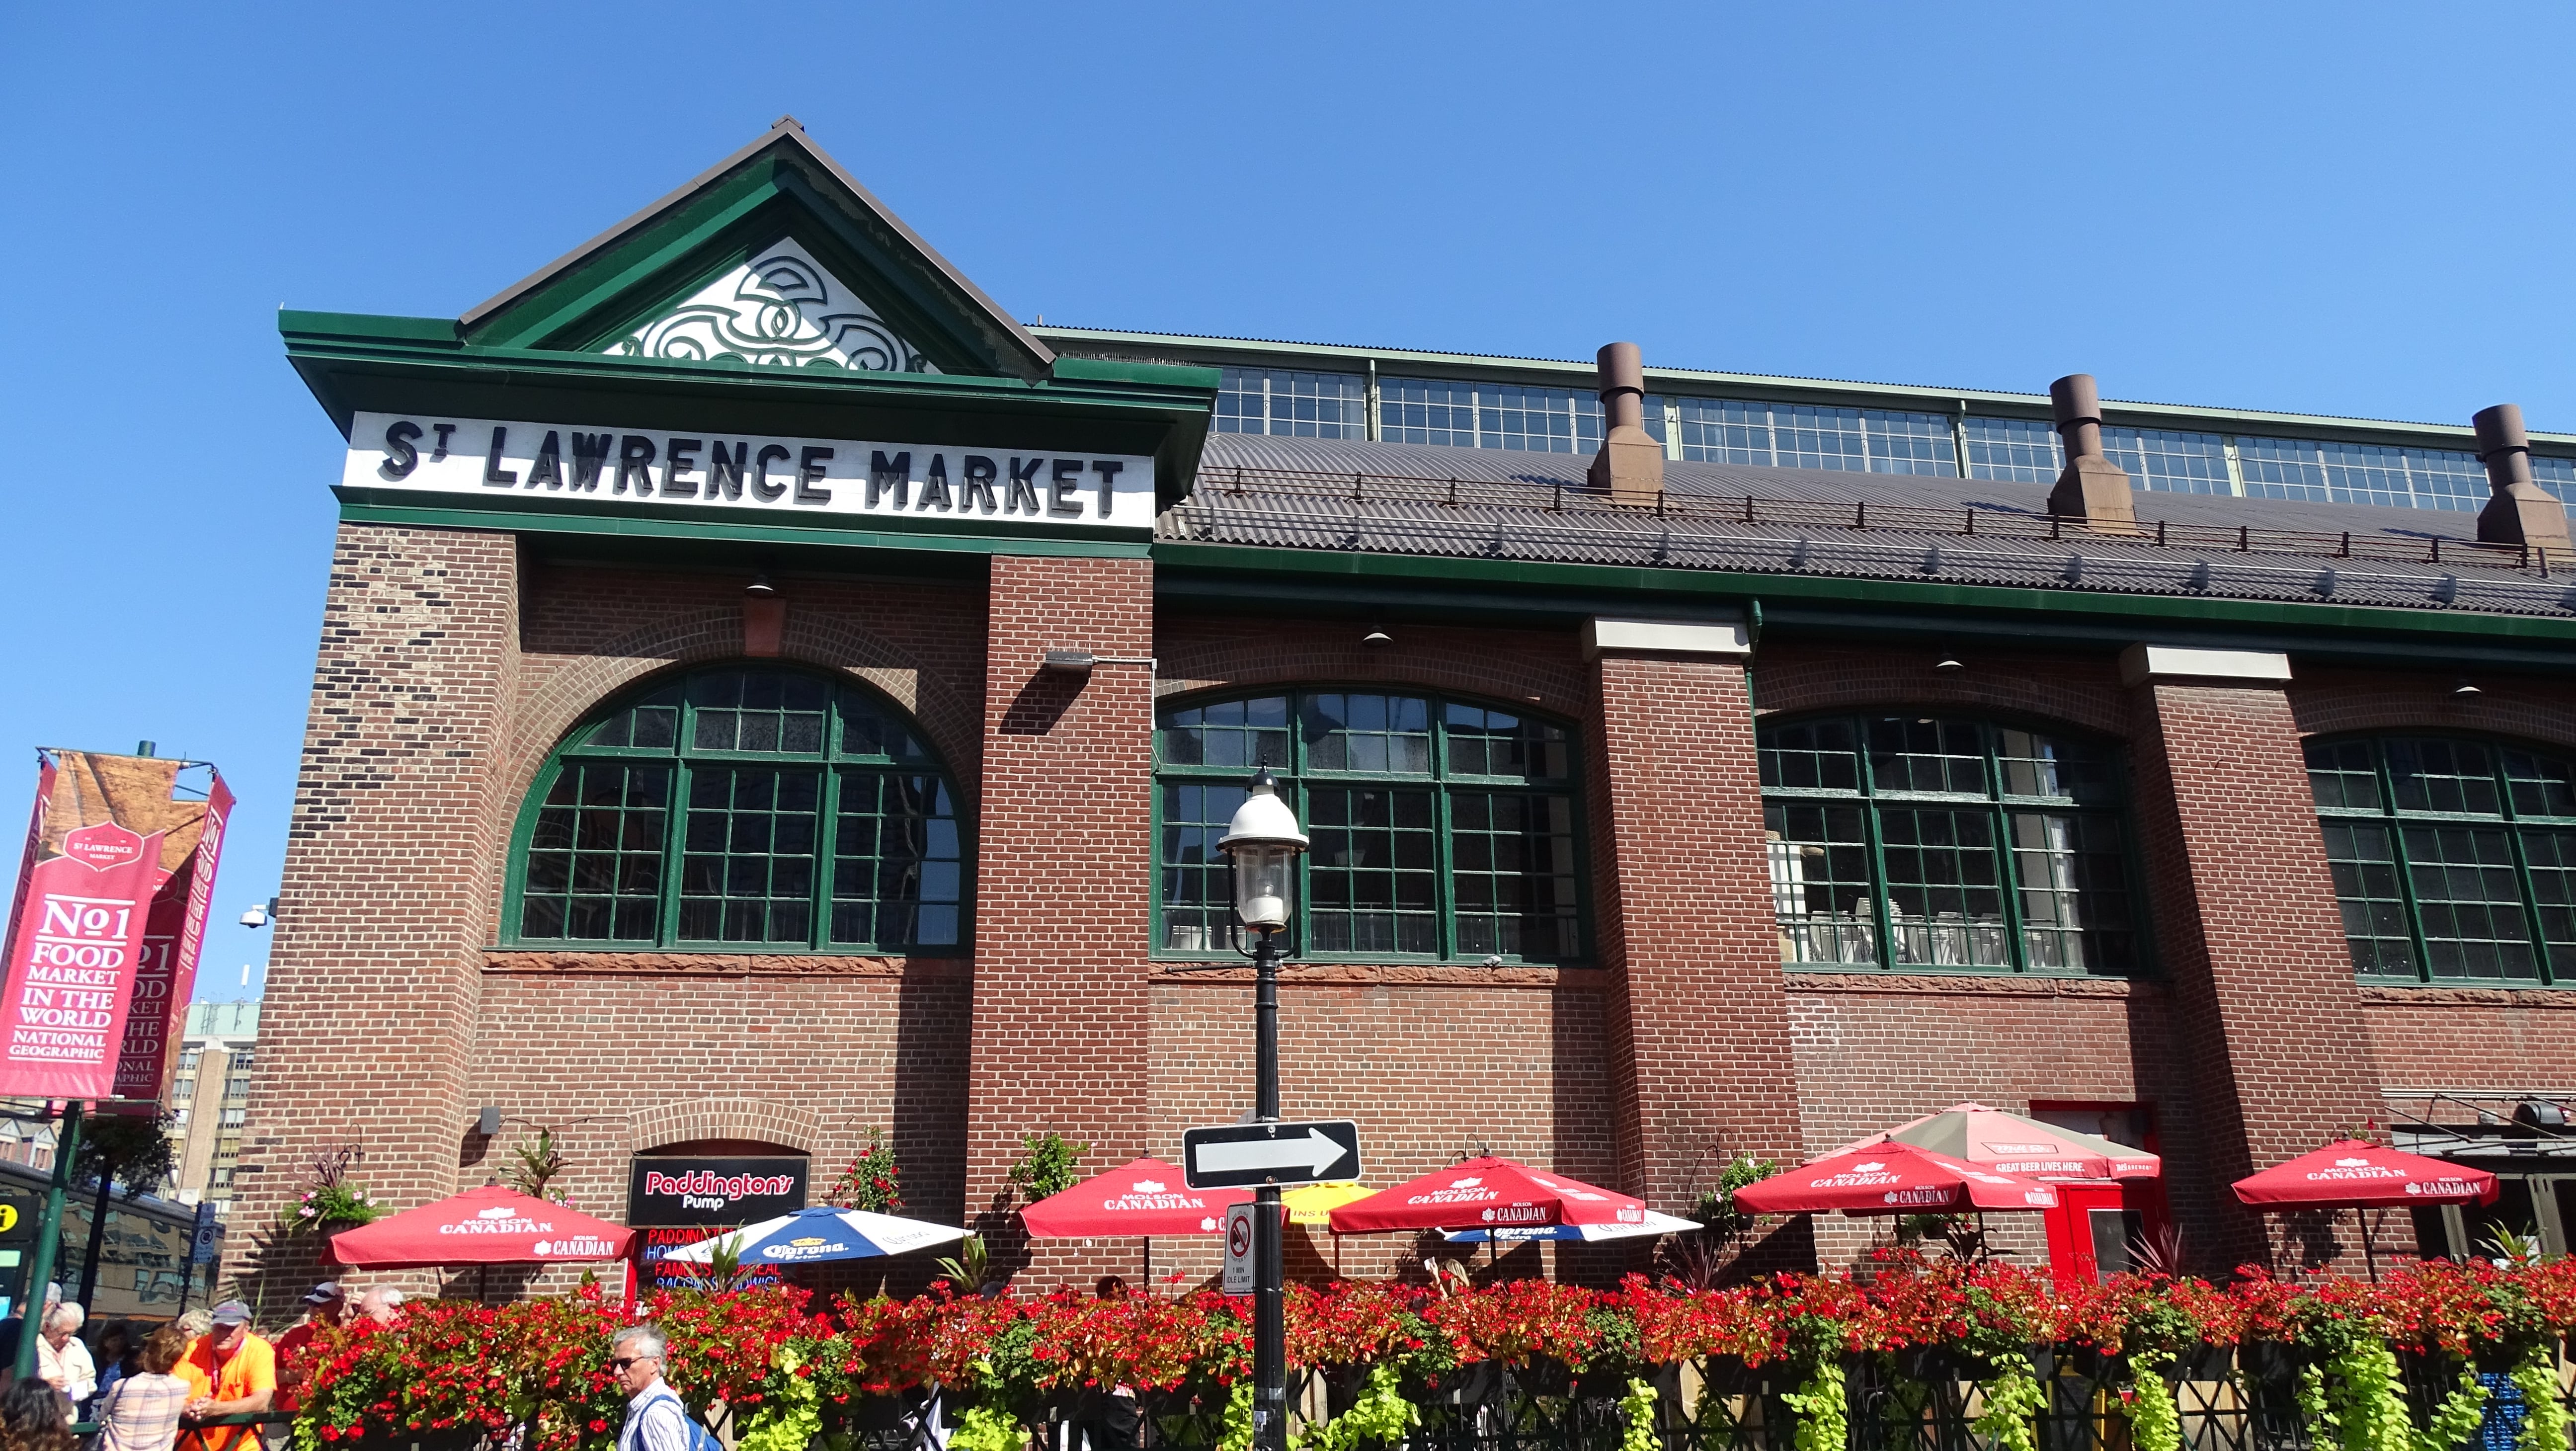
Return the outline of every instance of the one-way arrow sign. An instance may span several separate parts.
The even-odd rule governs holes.
[[[1228,1125],[1187,1129],[1184,1136],[1184,1177],[1190,1189],[1284,1186],[1357,1178],[1362,1170],[1355,1122],[1339,1120]]]

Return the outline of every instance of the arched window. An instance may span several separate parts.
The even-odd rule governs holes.
[[[2308,770],[2355,968],[2364,977],[2436,982],[2552,983],[2576,976],[2576,762],[2522,747],[2459,737],[2386,736],[2311,741],[2305,746]]]
[[[630,699],[572,733],[542,768],[521,816],[505,913],[505,942],[525,946],[872,952],[960,946],[966,930],[965,856],[951,782],[932,755],[891,709],[857,689],[806,673],[765,667],[701,670]]]
[[[2107,747],[2011,725],[1904,713],[1827,717],[1761,727],[1757,736],[1781,959],[1791,965],[2107,974],[2135,973],[2142,959],[2116,755]]]
[[[1227,952],[1232,900],[1228,864],[1216,847],[1255,767],[1271,767],[1313,843],[1303,860],[1294,950],[1313,958],[1568,962],[1586,957],[1574,751],[1567,727],[1507,709],[1422,694],[1313,689],[1166,709],[1158,731],[1159,950],[1181,953]]]

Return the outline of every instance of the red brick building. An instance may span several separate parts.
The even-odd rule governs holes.
[[[2510,1173],[2502,1217],[2565,1247],[2563,1101],[2576,1096],[2576,563],[2556,490],[2576,485],[2576,437],[2090,400],[1692,372],[1022,326],[783,121],[745,151],[457,320],[286,312],[286,347],[350,449],[238,1195],[256,1223],[293,1199],[320,1149],[360,1144],[366,1185],[399,1206],[480,1184],[540,1127],[556,1131],[580,1205],[616,1216],[637,1159],[803,1158],[815,1195],[875,1130],[900,1154],[909,1213],[987,1225],[1011,1262],[1008,1171],[1031,1133],[1086,1142],[1085,1171],[1176,1150],[1184,1126],[1232,1120],[1250,1097],[1250,978],[1225,943],[1227,887],[1211,847],[1254,764],[1274,767],[1313,837],[1284,991],[1285,1112],[1359,1119],[1376,1184],[1489,1149],[1689,1210],[1732,1157],[1797,1158],[1967,1098],[2147,1142],[2170,1166],[2164,1185],[2105,1205],[2104,1253],[2166,1208],[2205,1268],[2263,1253],[2226,1181],[2361,1127]],[[1132,1265],[1134,1245],[1042,1247],[1041,1273]],[[2435,1213],[2378,1232],[2466,1247],[2483,1223]],[[2294,1252],[2327,1259],[2352,1247],[2351,1223],[2301,1226]],[[1821,1226],[1829,1261],[1871,1228]],[[1410,1246],[1346,1246],[1372,1270]]]

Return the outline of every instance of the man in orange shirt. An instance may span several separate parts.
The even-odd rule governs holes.
[[[250,1309],[240,1301],[226,1301],[212,1308],[210,1329],[193,1342],[182,1365],[193,1366],[212,1388],[193,1397],[185,1409],[189,1420],[269,1411],[276,1392],[276,1359],[272,1344],[250,1331]],[[201,1434],[205,1451],[228,1451],[246,1438],[251,1448],[260,1445],[256,1427],[237,1426],[209,1429]],[[193,1387],[198,1375],[189,1375]]]

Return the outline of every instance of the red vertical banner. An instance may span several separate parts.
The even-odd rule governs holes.
[[[177,1022],[191,987],[231,795],[217,778],[202,801],[175,789],[181,761],[74,751],[47,752],[35,816],[12,910],[0,988],[0,1095],[87,1100],[156,1099],[167,1077]]]
[[[119,1099],[159,1103],[166,1091],[198,964],[232,797],[218,773],[211,781],[195,849],[153,898],[116,1070],[115,1093]]]
[[[0,1006],[0,1096],[95,1100],[114,1096],[115,1066],[140,965],[151,902],[168,875],[160,864],[161,833],[146,837],[112,820],[70,830],[63,836],[61,853],[37,862],[23,896]]]

